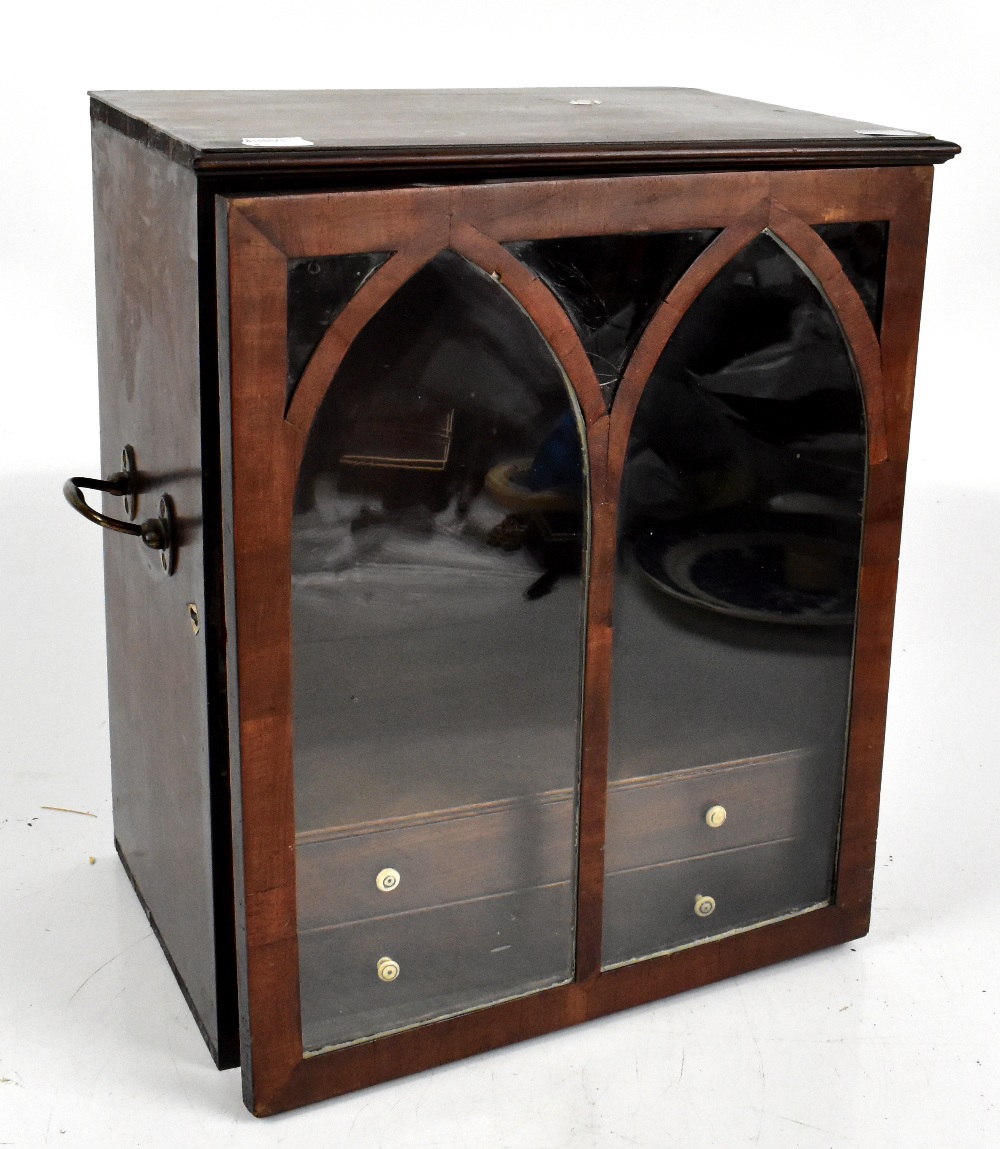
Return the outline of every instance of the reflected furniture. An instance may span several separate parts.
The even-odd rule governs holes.
[[[958,150],[929,136],[678,88],[472,92],[98,93],[92,101],[103,479],[70,479],[66,497],[107,531],[105,557],[115,837],[119,853],[218,1064],[243,1064],[244,1096],[253,1113],[269,1114],[496,1047],[863,935],[868,930],[902,497],[933,166]],[[102,512],[83,501],[87,486],[104,493]]]

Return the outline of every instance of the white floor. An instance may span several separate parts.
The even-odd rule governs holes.
[[[1000,613],[995,592],[1000,506],[991,494],[933,483],[933,467],[915,467],[908,501],[872,934],[867,939],[590,1025],[267,1121],[253,1120],[242,1107],[238,1071],[216,1072],[113,851],[109,801],[98,531],[69,516],[55,473],[0,482],[3,639],[3,783],[0,789],[0,1145],[90,1147],[350,1144],[391,1149],[486,1146],[516,1149],[651,1147],[963,1147],[1000,1145],[1000,922],[997,872],[1000,789],[994,750]],[[49,810],[46,805],[88,811],[97,817]]]

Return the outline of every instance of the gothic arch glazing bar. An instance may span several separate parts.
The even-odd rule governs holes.
[[[616,494],[621,477],[621,463],[635,411],[650,374],[665,346],[689,307],[723,267],[760,233],[766,221],[766,210],[760,210],[749,217],[727,227],[695,261],[657,310],[645,330],[624,371],[612,410],[609,450],[609,480],[611,491]]]
[[[607,699],[611,642],[611,606],[613,583],[614,528],[613,507],[607,498],[607,464],[609,419],[594,369],[569,318],[549,288],[499,244],[467,224],[457,222],[452,225],[451,244],[500,281],[538,325],[575,390],[587,426],[590,514],[584,673],[584,699],[581,730],[581,767],[579,801],[575,976],[578,982],[588,981],[599,970],[603,905],[603,848],[605,820],[608,729]]]
[[[493,239],[466,223],[454,221],[450,230],[449,247],[489,274],[514,297],[541,333],[561,365],[577,397],[586,426],[590,428],[605,418],[606,411],[594,370],[566,313],[548,288],[522,264]]]
[[[620,480],[620,467],[635,410],[653,367],[684,314],[705,287],[725,265],[763,231],[769,231],[786,246],[818,284],[839,322],[857,368],[865,402],[870,463],[877,464],[885,460],[887,451],[880,347],[865,306],[832,252],[813,229],[778,204],[772,203],[726,228],[692,265],[654,315],[626,367],[613,409],[610,434],[609,468],[612,490]]]
[[[392,296],[445,246],[446,237],[440,228],[430,230],[405,248],[397,252],[364,283],[326,330],[314,350],[292,394],[285,419],[303,434],[307,434],[328,387],[355,337]]]

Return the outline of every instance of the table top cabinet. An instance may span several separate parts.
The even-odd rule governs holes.
[[[554,90],[461,92],[99,93],[92,100],[103,478],[69,480],[68,499],[107,530],[105,552],[114,816],[118,850],[217,1062],[242,1065],[247,1106],[263,1115],[409,1073],[860,936],[868,930],[897,560],[932,169],[958,149],[934,138],[687,89]],[[88,485],[104,493],[102,512],[82,501]]]

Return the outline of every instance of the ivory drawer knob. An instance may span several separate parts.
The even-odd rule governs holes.
[[[383,869],[376,875],[376,885],[379,890],[383,892],[388,892],[397,888],[400,881],[400,874],[396,869],[388,867]]]
[[[718,828],[722,826],[726,820],[727,816],[727,812],[724,806],[720,805],[714,805],[708,809],[705,815],[705,821],[708,826],[712,828]]]
[[[697,916],[702,917],[707,917],[713,913],[716,907],[716,903],[714,898],[710,896],[697,895],[694,904],[694,911]]]
[[[400,970],[399,964],[394,960],[386,956],[382,956],[377,963],[377,972],[379,979],[385,982],[392,982],[399,976]]]

